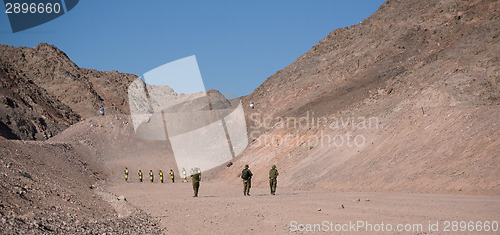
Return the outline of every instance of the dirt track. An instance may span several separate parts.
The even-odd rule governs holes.
[[[192,197],[191,183],[127,183],[117,183],[109,189],[116,194],[125,196],[129,202],[152,215],[161,219],[161,225],[166,227],[166,232],[176,234],[184,233],[195,234],[215,233],[220,234],[233,234],[245,232],[253,234],[270,234],[288,233],[292,230],[298,229],[299,224],[320,224],[324,221],[332,222],[335,230],[335,224],[346,224],[364,221],[373,225],[383,223],[392,225],[394,230],[398,224],[422,224],[422,230],[413,234],[427,234],[429,221],[435,222],[439,220],[439,229],[442,234],[446,221],[500,221],[500,196],[469,195],[425,194],[379,193],[342,193],[303,191],[294,191],[283,188],[279,188],[276,196],[269,195],[267,187],[252,187],[251,197],[243,197],[240,186],[201,181],[200,197],[196,198]],[[367,233],[364,228],[356,232],[360,234]],[[409,234],[405,232],[395,232],[395,234],[403,233]]]

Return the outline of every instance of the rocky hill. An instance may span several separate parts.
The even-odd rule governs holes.
[[[72,124],[83,119],[97,115],[100,108],[104,108],[107,114],[125,114],[129,113],[127,94],[128,85],[138,77],[134,75],[120,73],[115,71],[107,72],[81,68],[71,61],[66,54],[52,45],[43,43],[33,48],[22,47],[18,48],[0,44],[0,79],[1,83],[0,92],[0,135],[10,139],[28,139],[43,140],[55,135]]]
[[[499,66],[500,44],[500,2],[476,0],[472,1],[403,1],[391,0],[384,3],[376,13],[356,25],[335,30],[290,65],[270,77],[251,94],[242,100],[255,103],[255,110],[247,109],[250,139],[253,143],[235,164],[234,168],[221,167],[214,175],[226,178],[233,178],[235,183],[242,166],[247,163],[254,167],[256,174],[255,182],[265,184],[267,172],[274,163],[282,168],[281,184],[300,188],[311,187],[338,190],[431,192],[439,191],[500,192],[499,170],[500,128],[500,70]]]
[[[335,30],[290,65],[270,77],[245,99],[256,103],[260,111],[273,114],[273,116],[286,115],[301,115],[308,111],[319,115],[332,114],[355,108],[368,101],[374,101],[378,104],[386,100],[392,100],[391,104],[378,105],[374,112],[381,113],[391,110],[403,100],[425,96],[431,91],[456,101],[455,105],[500,105],[500,83],[498,63],[499,46],[498,42],[500,14],[497,1],[411,1],[390,0],[384,3],[379,10],[359,24]]]
[[[52,143],[37,141],[6,140],[0,137],[0,231],[4,234],[45,234],[49,233],[68,234],[161,234],[162,230],[158,225],[158,221],[130,205],[126,200],[106,191],[105,187],[108,174],[105,169],[93,160],[87,149],[63,143]]]
[[[31,81],[16,72],[12,70],[8,73],[5,69],[0,71],[0,79],[2,86],[0,90],[0,135],[10,139],[46,139],[56,134],[70,125],[80,120],[80,116],[69,107],[53,97],[45,90],[36,85]]]

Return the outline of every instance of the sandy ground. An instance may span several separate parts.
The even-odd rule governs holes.
[[[433,224],[438,223],[437,231],[432,234],[450,233],[462,227],[453,227],[452,221],[475,221],[491,221],[500,222],[500,196],[476,195],[422,194],[386,193],[361,193],[298,191],[279,188],[275,196],[270,195],[267,187],[253,187],[249,198],[243,196],[241,186],[201,181],[200,197],[193,198],[191,183],[116,183],[108,189],[119,195],[123,195],[133,205],[160,219],[161,225],[167,227],[166,232],[173,234],[187,233],[192,234],[234,234],[239,233],[268,234],[302,233],[308,230],[319,231],[332,231],[336,233],[345,233],[336,231],[342,229],[358,234],[371,233],[384,230],[386,234],[429,234],[429,221]],[[387,231],[391,228],[396,231],[399,225],[407,227],[411,232]],[[471,234],[467,227],[465,232],[456,231],[464,234]],[[486,234],[499,234],[498,230]],[[446,228],[451,231],[445,233]]]

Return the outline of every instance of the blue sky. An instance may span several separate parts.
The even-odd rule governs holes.
[[[281,0],[271,1],[238,1],[234,0],[220,1],[182,1],[152,0],[148,1],[126,0],[81,0],[75,8],[59,18],[37,27],[13,34],[3,4],[0,10],[0,44],[32,47],[42,42],[53,44],[65,52],[80,67],[107,71],[114,70],[141,75],[159,66],[188,56],[195,55],[206,89],[216,89],[226,93],[241,95],[249,94],[271,75],[287,66],[335,29],[356,24],[375,12],[384,1],[380,0],[364,0],[336,1],[332,0],[300,1]]]

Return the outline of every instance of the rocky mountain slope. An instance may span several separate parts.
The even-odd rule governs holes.
[[[251,100],[258,105],[259,111],[271,113],[275,116],[282,115],[302,115],[307,111],[314,112],[319,115],[336,113],[341,111],[355,108],[370,100],[378,100],[382,98],[394,100],[390,105],[380,105],[379,113],[383,113],[395,107],[403,100],[426,95],[432,91],[454,99],[461,105],[498,105],[500,101],[500,83],[498,63],[499,45],[499,13],[497,1],[453,1],[449,0],[437,1],[396,1],[390,0],[383,4],[378,11],[357,25],[335,30],[292,64],[270,77],[245,99]]]
[[[0,70],[0,79],[2,86],[0,90],[0,135],[10,139],[46,139],[56,134],[70,125],[80,120],[80,116],[68,107],[49,94],[45,90],[34,84],[20,74],[10,75],[4,70]],[[11,73],[17,73],[12,70]]]
[[[120,73],[115,71],[107,72],[81,68],[71,61],[66,54],[52,45],[43,43],[33,48],[17,48],[5,45],[0,45],[0,79],[1,83],[0,96],[1,105],[0,122],[0,135],[10,139],[31,139],[42,140],[50,137],[80,120],[97,115],[99,108],[104,108],[107,114],[124,114],[129,113],[127,94],[128,85],[138,77],[134,75]]]
[[[473,1],[401,1],[391,0],[384,3],[377,12],[357,25],[335,30],[292,64],[270,77],[251,94],[243,99],[255,103],[255,110],[247,109],[250,139],[253,143],[231,169],[223,167],[214,172],[215,177],[229,178],[236,182],[242,166],[247,163],[254,167],[256,184],[265,184],[270,166],[276,164],[282,169],[281,184],[299,188],[312,187],[333,190],[451,192],[500,192],[499,170],[500,140],[500,70],[499,66],[500,43],[500,2],[479,0]]]
[[[4,234],[45,234],[49,233],[64,234],[160,234],[162,231],[157,222],[145,213],[136,209],[126,201],[106,191],[105,186],[108,175],[104,168],[94,162],[87,149],[63,143],[51,143],[35,141],[30,142],[9,140],[0,137],[0,231]]]

